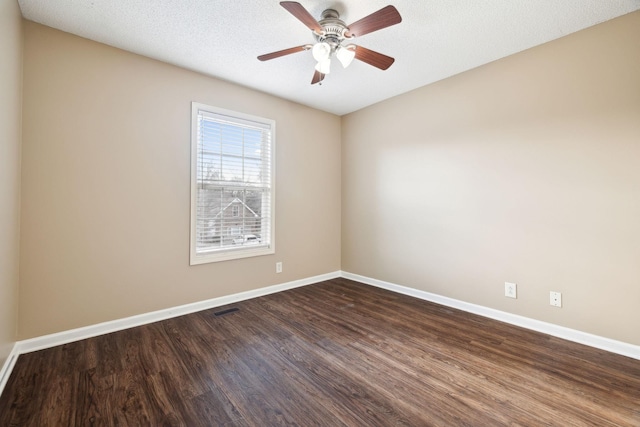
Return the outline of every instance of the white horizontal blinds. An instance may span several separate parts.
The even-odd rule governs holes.
[[[198,109],[197,121],[196,228],[196,253],[205,253],[216,251],[229,251],[249,247],[267,247],[271,245],[271,162],[272,132],[270,124],[224,115]]]

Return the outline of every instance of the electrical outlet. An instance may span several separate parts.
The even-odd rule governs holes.
[[[562,307],[562,294],[559,292],[555,292],[551,291],[550,294],[550,305],[557,307]]]
[[[505,296],[508,297],[513,298],[517,298],[517,284],[515,283],[505,282]]]
[[[277,262],[276,265],[276,273],[282,273],[283,269],[283,263],[281,262]]]

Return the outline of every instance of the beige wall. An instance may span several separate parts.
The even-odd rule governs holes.
[[[22,221],[19,338],[23,339],[340,270],[340,118],[267,95],[25,21],[24,72],[24,119],[22,188]],[[190,110],[192,100],[277,120],[276,255],[189,267],[190,149]],[[275,275],[275,261],[283,261],[285,272]]]
[[[2,367],[16,340],[19,261],[20,203],[20,149],[22,69],[22,20],[16,0],[0,0],[0,367]]]
[[[387,281],[634,344],[640,344],[640,110],[640,13],[634,13],[372,106],[343,118],[342,267],[345,271]],[[504,281],[518,282],[517,300],[504,298]],[[563,309],[549,306],[550,290],[563,292]]]
[[[635,13],[395,98],[341,118],[25,21],[23,143],[19,335],[22,339],[334,271],[341,269],[639,345],[640,297],[640,168],[636,167],[640,152],[640,13]],[[188,266],[190,102],[194,100],[277,120],[277,255],[192,267]],[[2,181],[2,204],[13,217],[0,221],[0,227],[17,233],[19,149],[19,130],[10,131],[9,157],[2,157],[2,173],[13,172],[13,181]],[[11,344],[15,295],[17,234],[1,241],[14,272],[2,284],[2,328],[0,342]],[[3,68],[0,85],[19,86],[19,59],[13,60],[9,79]],[[503,296],[504,280],[519,283],[519,298],[514,301]],[[563,291],[564,307],[558,310],[548,305],[548,290]],[[19,58],[19,36],[1,39],[12,46],[13,57]],[[19,19],[1,33],[18,34]],[[284,261],[284,274],[274,274],[274,262]],[[20,103],[18,91],[13,101],[0,104],[11,109]],[[324,128],[322,135],[308,130]]]

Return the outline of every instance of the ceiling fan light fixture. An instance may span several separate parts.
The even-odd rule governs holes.
[[[330,71],[331,59],[327,58],[326,60],[320,61],[316,64],[315,69],[319,72],[326,75],[330,73]]]
[[[382,70],[388,69],[394,62],[393,58],[363,47],[352,44],[346,44],[348,40],[383,29],[401,22],[402,18],[394,6],[389,5],[349,25],[345,24],[340,18],[338,11],[334,9],[324,9],[318,22],[298,1],[281,1],[280,5],[307,27],[311,31],[315,41],[313,45],[307,44],[277,51],[258,56],[258,60],[265,61],[302,51],[311,50],[312,55],[316,62],[314,74],[311,81],[312,85],[321,83],[326,74],[330,73],[331,56],[335,55],[345,69],[355,59]]]
[[[347,46],[340,46],[336,52],[336,56],[345,69],[349,66],[355,57],[355,51],[356,45],[349,45]]]
[[[320,42],[315,44],[312,49],[312,54],[315,60],[319,62],[323,61],[328,60],[331,54],[331,47],[328,43],[324,42]]]

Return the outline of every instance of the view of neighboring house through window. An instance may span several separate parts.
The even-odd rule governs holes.
[[[193,102],[192,107],[191,235],[191,264],[197,264],[274,253],[273,157],[275,140],[275,121],[221,109]]]

